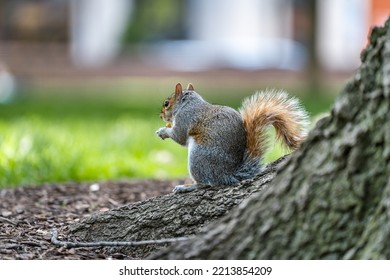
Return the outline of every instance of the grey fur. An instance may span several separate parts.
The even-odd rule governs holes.
[[[234,185],[243,180],[254,177],[261,169],[260,162],[260,158],[250,158],[246,145],[246,135],[241,114],[237,111],[229,107],[210,104],[194,91],[184,91],[181,99],[177,101],[172,111],[173,119],[173,124],[171,128],[165,127],[161,128],[156,132],[161,139],[170,138],[178,143],[189,147],[188,162],[189,173],[195,184],[191,186],[177,186],[173,191],[178,192],[190,191],[199,186]],[[204,128],[204,138],[198,143],[191,139],[190,132],[193,127],[200,127]]]

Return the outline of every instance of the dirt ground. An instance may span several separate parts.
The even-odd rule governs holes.
[[[0,190],[0,259],[43,259],[47,260],[56,259],[127,259],[128,256],[118,253],[112,253],[106,248],[67,248],[55,246],[51,242],[51,228],[59,230],[59,240],[67,240],[66,227],[81,218],[100,211],[105,211],[129,203],[142,200],[155,196],[169,193],[174,185],[183,182],[148,180],[110,182],[50,184],[34,187],[24,187]]]

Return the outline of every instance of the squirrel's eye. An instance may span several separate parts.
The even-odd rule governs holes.
[[[169,102],[168,100],[164,102],[164,107],[168,107],[170,103]]]

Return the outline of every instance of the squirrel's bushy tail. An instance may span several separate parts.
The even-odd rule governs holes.
[[[288,147],[295,150],[305,138],[307,134],[308,116],[306,112],[301,106],[297,98],[289,97],[285,91],[267,90],[266,91],[258,92],[252,96],[244,100],[242,106],[239,110],[242,116],[247,136],[247,144],[250,157],[261,158],[268,148],[268,139],[266,130],[269,125],[273,125],[276,132],[276,138]]]

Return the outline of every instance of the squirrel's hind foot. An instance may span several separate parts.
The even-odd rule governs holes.
[[[207,185],[199,184],[186,184],[182,185],[176,185],[172,191],[174,193],[182,193],[194,191],[195,189],[207,187]]]

